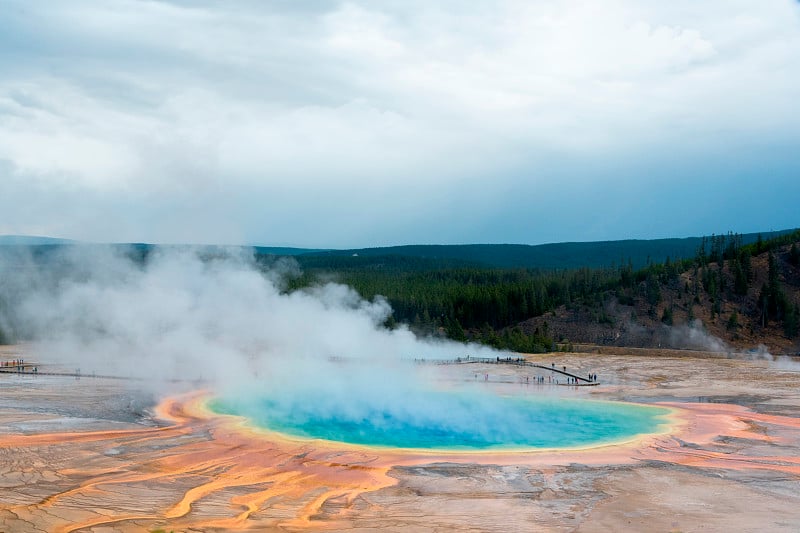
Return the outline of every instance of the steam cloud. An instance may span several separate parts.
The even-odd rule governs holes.
[[[384,298],[365,301],[352,289],[341,284],[327,283],[288,293],[282,289],[287,277],[297,274],[297,263],[281,261],[267,270],[257,266],[252,255],[237,249],[219,249],[209,258],[208,252],[195,249],[155,249],[144,262],[132,260],[125,249],[71,247],[49,258],[44,264],[19,257],[3,265],[5,298],[15,300],[15,323],[38,341],[35,350],[42,359],[90,372],[145,378],[157,393],[171,392],[176,386],[165,385],[164,379],[192,380],[202,378],[213,392],[227,397],[244,398],[266,394],[279,399],[280,407],[301,413],[313,408],[316,415],[328,409],[356,421],[380,412],[409,416],[412,409],[419,413],[432,406],[412,407],[413,399],[423,397],[430,384],[425,376],[431,369],[407,363],[412,358],[456,358],[469,354],[491,358],[499,354],[487,348],[432,339],[419,339],[405,327],[389,331],[381,325],[392,310]]]
[[[735,351],[726,343],[721,339],[708,333],[705,329],[701,320],[696,319],[689,325],[681,325],[668,328],[669,336],[669,344],[672,346],[715,352],[731,354]]]
[[[708,351],[726,354],[730,358],[753,360],[762,360],[774,365],[777,369],[796,372],[800,370],[800,363],[787,356],[773,355],[765,344],[760,344],[754,348],[745,351],[734,348],[718,337],[711,334],[706,331],[701,320],[696,319],[689,325],[683,325],[671,327],[665,327],[669,335],[668,339],[670,346]]]

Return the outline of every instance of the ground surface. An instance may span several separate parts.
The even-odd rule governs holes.
[[[800,523],[800,364],[706,358],[660,356],[580,354],[530,358],[549,366],[551,362],[582,374],[599,373],[601,386],[576,388],[524,385],[527,369],[501,365],[465,365],[442,368],[442,379],[465,380],[489,373],[489,386],[521,394],[557,393],[578,397],[656,403],[678,408],[671,433],[598,449],[491,455],[417,454],[285,441],[273,435],[255,435],[225,418],[208,416],[193,393],[159,403],[137,391],[137,383],[103,379],[0,374],[0,532],[133,531],[193,531],[333,529],[346,531],[403,530],[426,531],[799,531]]]

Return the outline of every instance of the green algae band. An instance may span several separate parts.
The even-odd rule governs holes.
[[[336,402],[319,403],[315,401],[295,402],[264,397],[253,400],[215,399],[210,407],[218,413],[244,416],[257,426],[294,437],[329,440],[361,445],[403,448],[477,450],[523,448],[553,448],[589,446],[621,441],[643,434],[658,432],[666,421],[668,409],[615,402],[496,396],[489,394],[472,395],[444,392],[430,392],[395,405],[359,406],[350,403],[336,406]]]

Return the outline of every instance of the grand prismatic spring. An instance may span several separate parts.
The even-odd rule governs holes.
[[[415,397],[412,407],[396,409],[377,408],[351,415],[344,409],[327,410],[322,415],[318,410],[296,405],[287,411],[278,399],[266,397],[240,401],[220,399],[211,402],[210,407],[216,412],[243,416],[254,425],[295,437],[364,445],[414,449],[477,451],[481,450],[548,449],[591,446],[628,440],[639,435],[658,432],[669,410],[650,406],[546,397],[531,395],[523,397],[474,392],[429,392]]]
[[[492,366],[478,369],[491,375],[486,390],[458,385],[434,393],[456,421],[462,407],[478,425],[481,410],[487,418],[506,410],[518,413],[496,419],[493,432],[472,432],[472,447],[451,447],[454,432],[437,442],[429,433],[430,419],[405,435],[406,441],[388,440],[386,428],[413,426],[411,419],[388,420],[378,433],[333,435],[343,424],[324,425],[312,418],[288,428],[284,421],[221,415],[211,409],[220,399],[198,390],[147,399],[138,395],[135,383],[101,378],[3,375],[0,408],[0,455],[2,459],[0,531],[296,531],[439,530],[444,529],[574,531],[646,530],[671,531],[796,531],[800,525],[796,510],[800,502],[800,398],[794,366],[702,356],[689,358],[666,352],[656,356],[560,355],[557,364],[600,372],[601,382],[595,387],[537,387],[527,384],[522,368]],[[524,421],[542,408],[557,414],[549,403],[601,412],[609,421],[639,419],[625,430],[629,436],[602,444],[559,440],[563,448],[550,448],[551,442],[531,442]],[[580,435],[580,417],[568,411],[567,434]],[[442,372],[456,383],[474,376],[455,367]],[[525,441],[509,448],[485,437],[492,434]],[[558,415],[549,422],[533,424],[556,431]],[[277,401],[264,396],[248,405]],[[487,403],[475,410],[476,396]]]

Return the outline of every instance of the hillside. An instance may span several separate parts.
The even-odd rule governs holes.
[[[557,341],[564,343],[587,343],[613,346],[748,351],[762,344],[773,353],[796,353],[800,351],[800,340],[798,336],[800,297],[800,239],[755,254],[749,261],[751,272],[744,286],[737,259],[722,259],[704,264],[693,264],[673,277],[668,275],[657,280],[645,279],[627,289],[606,293],[600,306],[581,303],[565,304],[543,315],[520,322],[521,329],[531,335],[538,331],[546,331]],[[777,286],[778,300],[771,302],[770,284]]]

